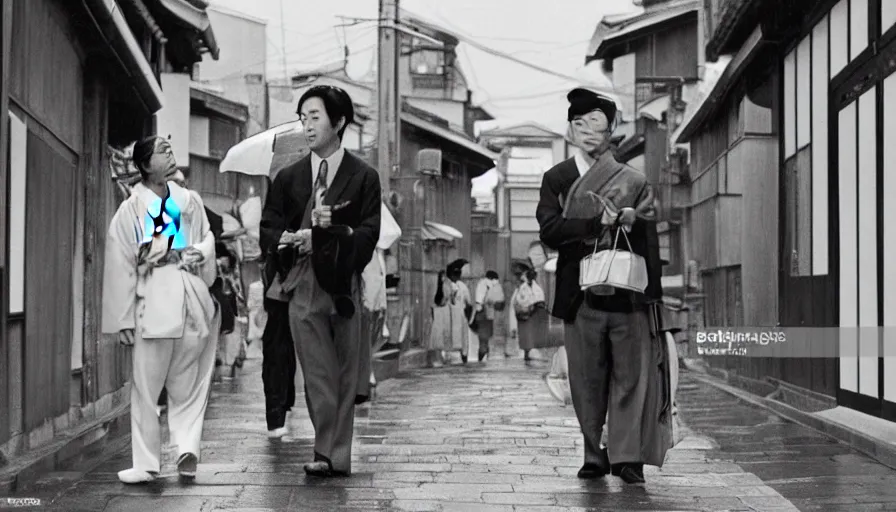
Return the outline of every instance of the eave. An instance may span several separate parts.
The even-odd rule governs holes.
[[[741,77],[744,72],[768,44],[764,39],[762,28],[757,26],[748,39],[729,63],[718,80],[711,88],[708,93],[700,102],[696,108],[682,123],[673,136],[676,143],[687,143],[724,102],[731,90]]]
[[[196,102],[203,108],[237,122],[244,123],[248,122],[249,118],[249,111],[246,105],[227,99],[191,85],[190,94],[191,103]]]
[[[690,0],[688,1],[662,5],[663,8],[632,16],[623,20],[608,23],[605,17],[595,30],[587,52],[585,61],[586,65],[594,60],[603,59],[612,59],[624,53],[626,44],[642,38],[650,34],[659,32],[671,27],[697,20],[698,2]]]
[[[401,123],[406,123],[444,140],[463,152],[475,163],[481,167],[470,174],[470,178],[474,178],[482,175],[494,166],[500,155],[487,149],[469,138],[464,134],[458,133],[427,120],[421,118],[409,112],[402,111],[400,116]]]
[[[136,95],[145,107],[148,113],[153,114],[162,108],[164,104],[164,95],[157,79],[139,44],[136,40],[119,6],[112,0],[83,0],[83,4],[92,17],[96,20],[98,29],[107,42],[110,50],[120,62],[125,73],[130,79]]]
[[[156,5],[156,15],[166,17],[174,26],[164,28],[170,40],[178,42],[176,53],[183,61],[201,62],[203,52],[209,53],[213,59],[218,60],[220,52],[212,26],[207,11],[199,6],[206,4],[202,2],[185,0],[152,0]],[[176,38],[174,32],[180,32]]]

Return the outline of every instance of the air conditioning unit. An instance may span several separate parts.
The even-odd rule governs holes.
[[[417,152],[417,166],[418,172],[425,175],[438,176],[442,176],[442,151],[439,149],[424,149]]]

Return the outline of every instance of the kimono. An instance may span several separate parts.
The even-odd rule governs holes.
[[[216,273],[215,245],[203,204],[199,196],[170,182],[165,216],[159,210],[160,198],[142,184],[136,184],[130,197],[120,205],[109,226],[105,254],[102,333],[114,334],[133,328],[135,341],[131,351],[133,366],[131,397],[131,423],[133,468],[157,474],[160,469],[161,441],[159,419],[156,404],[163,386],[168,390],[168,417],[171,443],[178,446],[179,455],[192,454],[199,458],[201,436],[214,366],[220,315],[209,290]],[[189,265],[181,258],[188,247],[201,252],[202,261]],[[169,220],[155,227],[153,217]]]
[[[459,280],[455,282],[449,282],[452,292],[449,308],[450,314],[450,324],[451,342],[450,346],[445,347],[446,350],[460,350],[463,356],[468,354],[470,343],[475,336],[472,332],[469,326],[470,319],[467,315],[467,311],[472,309],[474,306],[473,298],[466,284]]]
[[[451,297],[453,293],[451,283],[446,278],[442,278],[437,285],[438,288],[434,298],[431,310],[432,318],[432,324],[426,349],[430,351],[443,351],[450,348],[452,345],[451,337],[452,333],[451,326]]]
[[[548,334],[548,312],[544,305],[545,301],[544,291],[534,280],[531,284],[523,283],[517,288],[511,300],[511,306],[508,313],[508,329],[512,332],[516,331],[520,350],[527,350],[552,347],[556,345],[551,343]],[[525,311],[521,318],[517,311]]]

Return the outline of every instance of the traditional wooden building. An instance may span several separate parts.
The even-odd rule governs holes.
[[[714,60],[725,53],[734,56],[702,113],[728,110],[728,114],[701,118],[698,112],[685,135],[706,131],[707,125],[740,118],[741,131],[759,133],[750,144],[762,149],[733,182],[751,191],[750,217],[744,216],[743,241],[761,240],[778,257],[763,264],[767,276],[777,276],[777,287],[763,292],[767,297],[777,293],[776,308],[768,312],[762,304],[743,305],[743,316],[752,315],[783,326],[838,327],[840,357],[804,357],[763,361],[717,361],[752,377],[772,376],[826,394],[845,407],[896,422],[896,358],[896,340],[886,328],[896,325],[896,269],[892,264],[896,239],[892,208],[883,200],[896,190],[890,167],[896,155],[886,142],[896,124],[896,65],[896,5],[887,0],[766,1],[729,0],[712,2],[707,16],[707,58]],[[713,153],[726,138],[716,135]]]
[[[395,217],[402,229],[402,237],[389,253],[397,256],[399,274],[390,301],[388,324],[391,332],[398,332],[404,316],[409,316],[410,324],[405,349],[420,344],[429,331],[431,323],[430,309],[436,288],[437,274],[456,258],[463,258],[473,262],[473,232],[471,180],[493,168],[498,155],[478,144],[464,133],[451,127],[447,121],[422,110],[404,104],[401,115],[401,174],[392,178],[396,210]],[[484,264],[470,269],[475,271],[466,280],[471,289],[486,270]]]
[[[604,70],[611,77],[622,107],[625,124],[616,132],[627,137],[618,145],[617,158],[644,172],[657,191],[659,209],[661,257],[670,263],[663,268],[668,288],[680,281],[686,267],[681,228],[682,213],[689,185],[683,178],[687,176],[687,147],[670,145],[670,135],[680,118],[684,106],[696,94],[703,67],[703,60],[698,41],[698,23],[700,2],[693,0],[646,0],[640,3],[645,8],[641,13],[607,16],[597,25],[586,55],[586,63],[600,58]]]
[[[183,22],[177,9],[183,2],[198,18],[203,10],[184,0],[140,0],[64,2],[60,0],[2,0],[2,89],[0,96],[0,209],[4,220],[0,227],[0,454],[12,458],[86,431],[102,434],[103,430],[90,431],[90,426],[103,423],[127,410],[130,355],[114,338],[101,336],[100,325],[104,241],[109,222],[117,207],[107,147],[122,146],[154,131],[153,115],[165,102],[159,74],[177,67],[191,67],[205,51],[216,52],[210,28],[200,29]],[[149,6],[161,16],[157,22]]]

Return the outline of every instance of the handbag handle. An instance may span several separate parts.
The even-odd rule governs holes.
[[[598,274],[601,275],[607,267],[611,266],[616,257],[620,232],[621,232],[629,249],[629,252],[633,252],[630,242],[625,231],[622,227],[617,227],[612,250],[612,253],[607,260],[603,262]],[[592,257],[589,261],[589,265],[593,260],[594,256],[597,254],[597,250],[599,239],[595,241]]]

